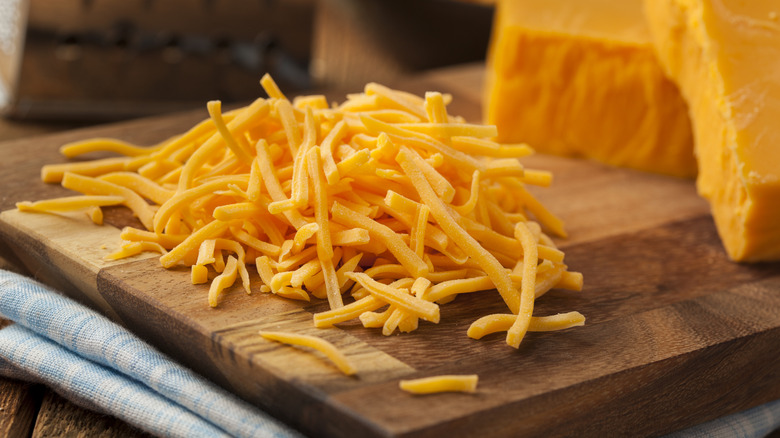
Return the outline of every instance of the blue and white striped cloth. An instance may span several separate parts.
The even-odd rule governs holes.
[[[26,277],[0,270],[0,315],[17,323],[0,330],[0,375],[43,383],[78,405],[114,416],[154,435],[177,437],[294,437],[301,436],[292,429],[270,416],[177,364],[123,328],[95,312]]]
[[[668,435],[664,438],[754,438],[765,437],[780,427],[780,399],[741,412],[724,417]]]
[[[0,330],[0,375],[44,383],[68,399],[81,406],[117,417],[143,430],[159,436],[204,437],[234,436],[239,437],[294,437],[300,435],[292,429],[175,363],[124,329],[98,314],[23,276],[0,270],[0,315],[17,323]],[[672,434],[666,438],[762,438],[780,427],[780,399],[752,409]]]

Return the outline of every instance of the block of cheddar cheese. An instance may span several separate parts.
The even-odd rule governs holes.
[[[608,164],[684,177],[693,177],[696,172],[691,129],[686,106],[674,84],[666,78],[655,57],[643,14],[641,0],[499,0],[496,5],[493,32],[489,48],[484,113],[486,122],[497,125],[501,142],[527,142],[539,152],[594,159]]]
[[[709,200],[720,236],[730,257],[738,261],[780,260],[780,20],[780,2],[763,0],[647,0],[646,5],[647,20],[662,64],[679,87],[690,108],[699,167],[697,186],[701,195]]]

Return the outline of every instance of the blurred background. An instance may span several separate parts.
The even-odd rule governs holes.
[[[219,99],[227,103],[248,101],[263,94],[258,79],[268,71],[286,93],[291,94],[321,90],[360,91],[366,82],[392,83],[400,77],[439,67],[484,60],[487,49],[493,13],[492,0],[0,0],[0,113],[18,129],[26,122],[69,123],[91,123],[152,115],[203,106],[207,100]]]

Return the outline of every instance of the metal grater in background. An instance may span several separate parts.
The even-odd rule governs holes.
[[[263,73],[269,72],[284,90],[295,91],[310,87],[309,66],[316,0],[0,0],[0,114],[19,119],[114,120],[201,106],[209,99],[220,99],[226,102],[246,101],[264,94],[258,82]]]

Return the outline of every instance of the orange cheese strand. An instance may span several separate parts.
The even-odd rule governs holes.
[[[161,148],[164,144],[153,147],[145,147],[133,145],[123,141],[109,138],[95,138],[90,140],[64,144],[59,150],[61,154],[69,158],[97,151],[111,152],[130,157],[135,157],[148,154]]]
[[[262,331],[258,333],[264,338],[292,345],[297,345],[312,348],[324,354],[342,372],[347,375],[352,375],[356,373],[357,369],[348,358],[331,343],[323,339],[313,336],[282,332]]]
[[[521,298],[521,302],[516,319],[512,326],[508,331],[506,340],[508,345],[517,349],[528,328],[533,311],[535,296],[536,273],[538,262],[538,254],[537,245],[534,237],[526,224],[522,222],[518,222],[515,229],[516,238],[522,243],[523,251]]]
[[[118,205],[124,202],[123,196],[96,196],[71,196],[33,202],[26,201],[18,202],[15,206],[21,211],[52,212],[60,212],[78,210],[94,207]]]
[[[528,327],[528,331],[534,332],[563,330],[571,327],[584,325],[585,317],[577,311],[548,316],[536,317],[531,317]],[[513,314],[495,314],[482,317],[472,323],[467,331],[467,335],[474,339],[479,339],[489,334],[504,331],[508,331],[516,322],[517,316]]]
[[[65,173],[72,173],[87,176],[98,176],[108,172],[123,171],[131,161],[128,157],[118,157],[116,158],[109,158],[86,162],[77,162],[57,164],[51,164],[43,166],[41,170],[41,180],[48,183],[60,183]]]
[[[428,394],[444,392],[461,392],[472,393],[476,391],[478,380],[478,375],[442,375],[410,380],[402,380],[398,383],[401,390],[415,394]]]

